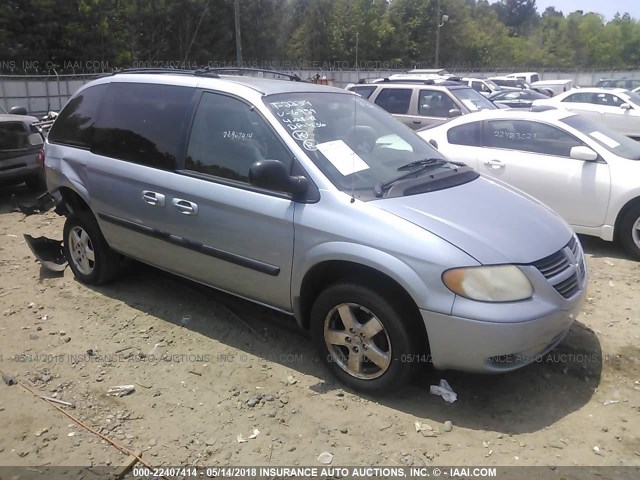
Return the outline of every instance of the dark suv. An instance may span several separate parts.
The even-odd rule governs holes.
[[[34,117],[23,115],[16,115],[0,113],[0,184],[15,184],[25,182],[30,189],[36,191],[45,189],[43,165],[40,156],[44,144],[43,136],[34,124],[39,120]]]

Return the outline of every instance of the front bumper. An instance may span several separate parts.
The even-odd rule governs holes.
[[[559,309],[537,318],[520,322],[489,322],[421,310],[421,314],[428,334],[433,365],[438,369],[450,369],[486,373],[498,373],[515,370],[536,360],[560,343],[572,325],[586,295],[586,289],[582,289],[581,293],[574,298],[570,309]],[[505,304],[497,307],[504,308]]]

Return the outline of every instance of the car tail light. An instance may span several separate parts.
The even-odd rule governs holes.
[[[42,148],[38,154],[38,160],[42,168],[44,168],[45,160],[45,155],[44,148],[43,150]]]

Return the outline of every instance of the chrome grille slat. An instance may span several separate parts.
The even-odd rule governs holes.
[[[533,264],[547,279],[549,279],[569,268],[570,264],[565,254],[561,250],[550,256],[538,261]]]

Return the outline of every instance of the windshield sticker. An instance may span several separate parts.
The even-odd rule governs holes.
[[[370,168],[348,145],[341,140],[333,141],[317,144],[317,147],[332,165],[344,176],[368,169]]]
[[[598,131],[594,131],[594,132],[589,133],[589,135],[597,140],[598,140],[610,148],[615,148],[619,146],[620,144],[606,135]]]

